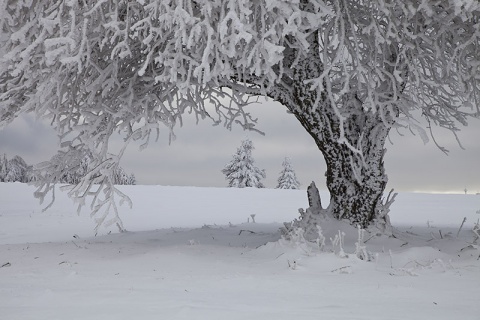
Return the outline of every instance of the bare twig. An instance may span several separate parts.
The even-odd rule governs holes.
[[[459,233],[460,235],[461,230],[463,227],[463,226],[467,219],[465,216],[458,231],[456,236],[458,239]]]
[[[351,268],[351,266],[345,266],[343,267],[338,268],[330,271],[333,272],[331,273],[339,271],[343,271],[343,270]]]
[[[248,232],[252,234],[256,234],[257,233],[249,230],[242,230],[244,229],[240,230],[239,235],[241,235],[243,231],[244,232]]]

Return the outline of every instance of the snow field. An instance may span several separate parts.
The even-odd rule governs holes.
[[[325,252],[307,244],[296,244],[280,239],[280,222],[295,218],[299,207],[307,207],[305,191],[257,189],[226,189],[148,186],[126,186],[121,188],[133,199],[134,209],[121,211],[125,226],[129,232],[118,234],[114,227],[99,229],[99,234],[94,238],[94,224],[85,211],[77,217],[74,206],[60,193],[52,209],[44,214],[32,194],[33,188],[20,184],[0,184],[0,267],[0,298],[0,319],[247,319],[479,319],[480,249],[468,246],[474,237],[471,229],[480,208],[480,196],[400,194],[392,209],[392,221],[397,228],[394,239],[367,233],[363,241],[374,259],[370,262],[359,260],[354,253],[359,231],[341,222],[328,220],[322,227],[326,238]],[[331,240],[339,230],[345,234],[345,251],[349,256],[343,259],[333,252]],[[256,223],[246,223],[252,213],[256,214]],[[458,229],[465,215],[467,219],[457,239]]]

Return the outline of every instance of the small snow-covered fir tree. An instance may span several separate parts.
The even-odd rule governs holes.
[[[298,189],[300,185],[299,181],[297,180],[295,172],[288,157],[286,157],[282,163],[283,169],[280,173],[280,175],[278,179],[278,184],[276,188],[279,189]]]
[[[265,170],[260,169],[254,165],[255,161],[252,156],[253,144],[251,140],[247,139],[242,141],[241,145],[233,156],[233,159],[225,167],[221,172],[225,174],[229,187],[235,187],[239,188],[248,187],[264,188],[264,186],[260,179],[267,177],[266,176]]]
[[[25,179],[25,174],[28,166],[24,160],[24,159],[19,156],[15,156],[15,157],[7,162],[7,170],[6,175],[4,179],[5,182],[26,182]]]

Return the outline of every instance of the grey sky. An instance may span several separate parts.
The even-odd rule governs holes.
[[[208,120],[196,125],[194,119],[186,117],[184,126],[176,129],[177,139],[168,146],[168,131],[164,130],[158,142],[152,142],[146,150],[139,151],[138,145],[131,144],[121,162],[126,171],[134,173],[139,184],[206,186],[222,187],[227,185],[221,170],[231,158],[243,138],[250,137],[256,149],[252,152],[258,166],[267,170],[266,186],[270,188],[275,187],[284,156],[290,157],[303,189],[314,179],[321,190],[325,188],[325,165],[321,154],[311,138],[292,115],[286,113],[285,108],[271,101],[251,107],[252,113],[259,118],[258,128],[265,132],[265,137],[253,132],[245,132],[240,127],[229,131],[220,126],[214,128]],[[407,131],[402,137],[395,132],[391,134],[392,145],[387,142],[387,152],[385,163],[389,181],[387,188],[399,191],[446,192],[461,193],[465,187],[471,193],[480,192],[480,170],[479,166],[480,152],[480,121],[476,120],[461,131],[460,137],[466,150],[461,150],[449,132],[439,130],[437,135],[439,142],[450,150],[450,155],[446,156],[431,142],[425,145],[418,136],[413,136]],[[34,121],[31,115],[17,119],[5,129],[0,131],[0,153],[6,153],[9,157],[20,155],[30,164],[45,160],[55,153],[58,144],[53,129],[43,123]]]

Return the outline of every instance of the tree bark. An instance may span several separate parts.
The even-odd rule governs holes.
[[[327,170],[325,174],[327,186],[330,193],[330,200],[329,211],[336,219],[348,219],[351,223],[365,228],[377,217],[381,215],[380,211],[383,210],[382,198],[388,178],[385,172],[383,159],[385,152],[384,145],[389,129],[378,116],[370,112],[348,118],[344,130],[345,138],[354,146],[361,146],[362,155],[354,152],[346,145],[339,142],[340,136],[340,123],[338,118],[325,102],[323,107],[317,108],[298,99],[305,95],[299,95],[296,99],[298,103],[295,108],[289,108],[311,136],[322,153],[326,162]]]
[[[375,115],[368,115],[370,124],[366,123],[360,131],[349,131],[346,139],[356,139],[363,135],[365,142],[361,143],[362,147],[363,157],[360,157],[345,145],[337,142],[335,132],[329,136],[325,133],[322,140],[318,139],[316,141],[325,159],[327,167],[326,175],[327,187],[330,193],[330,204],[329,209],[331,214],[338,219],[349,219],[352,224],[359,225],[365,229],[375,218],[380,216],[383,209],[382,197],[388,179],[385,173],[383,159],[385,152],[384,145],[389,129],[383,124],[382,120],[375,119]]]
[[[384,145],[390,129],[389,124],[377,114],[372,111],[364,109],[362,102],[358,99],[355,91],[350,92],[345,95],[340,115],[344,118],[343,123],[335,112],[326,93],[311,89],[305,84],[305,80],[318,78],[323,70],[318,48],[318,43],[314,40],[307,56],[293,68],[293,76],[276,85],[269,95],[283,104],[292,112],[306,130],[312,137],[325,158],[327,169],[326,173],[327,187],[330,193],[330,203],[328,210],[336,219],[347,219],[354,225],[360,225],[363,229],[373,223],[375,219],[381,219],[380,224],[389,225],[387,213],[389,208],[382,201],[382,196],[388,179],[384,169]],[[349,143],[351,147],[347,146],[345,140]]]

